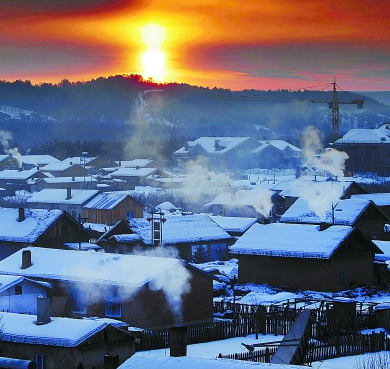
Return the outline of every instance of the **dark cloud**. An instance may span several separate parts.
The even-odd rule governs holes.
[[[148,5],[149,0],[1,0],[2,14],[19,15],[42,15],[49,14],[70,15],[96,13],[103,13],[127,8],[128,11],[137,10]]]

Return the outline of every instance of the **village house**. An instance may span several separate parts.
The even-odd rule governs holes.
[[[0,169],[1,171],[6,170],[18,170],[20,166],[20,164],[19,160],[15,157],[11,155],[0,155]]]
[[[307,179],[303,176],[298,179],[293,181],[282,181],[270,188],[273,191],[278,192],[280,196],[284,199],[284,206],[283,213],[299,198],[302,196],[314,198],[318,197],[318,200],[325,196],[340,199],[346,199],[353,195],[360,194],[364,194],[369,193],[360,186],[360,185],[353,181],[347,181],[343,182],[332,180],[322,181]]]
[[[90,176],[85,177],[52,177],[39,179],[34,181],[31,186],[33,193],[34,191],[38,192],[46,188],[65,189],[69,187],[72,189],[98,189],[98,181],[94,177]]]
[[[83,166],[79,164],[71,162],[68,163],[60,162],[58,163],[52,163],[40,168],[42,172],[46,173],[50,173],[53,177],[75,177],[86,176],[90,175],[89,170]]]
[[[85,189],[73,190],[69,187],[65,189],[44,189],[39,192],[34,193],[26,202],[26,207],[34,209],[59,209],[67,212],[76,219],[82,215],[82,207],[100,192],[97,190],[83,190]]]
[[[351,199],[340,200],[333,204],[329,203],[324,214],[318,214],[311,209],[309,203],[303,199],[298,199],[285,213],[280,219],[280,222],[285,223],[316,224],[324,223],[330,225],[349,225],[357,228],[370,239],[385,240],[390,240],[390,220],[371,200],[355,198]]]
[[[230,252],[232,256],[238,259],[238,283],[245,283],[268,284],[275,287],[283,286],[296,289],[322,291],[339,291],[366,285],[373,285],[374,279],[374,255],[383,253],[375,244],[357,229],[349,226],[331,226],[327,228],[316,225],[273,223],[267,225],[255,224],[232,246]]]
[[[50,155],[21,155],[20,158],[22,165],[23,170],[27,170],[32,169],[36,167],[38,168],[54,163],[58,163],[61,161],[57,159]]]
[[[133,219],[127,222],[122,222],[106,232],[98,241],[99,246],[103,247],[108,252],[131,253],[138,252],[140,248],[145,249],[151,249],[155,248],[156,232],[158,233],[158,242],[163,250],[172,247],[178,250],[180,258],[192,262],[202,262],[220,260],[226,260],[228,253],[229,247],[236,240],[206,215],[187,215],[185,216],[168,216],[161,222],[160,231],[156,230],[152,231],[152,222],[145,218]]]
[[[23,248],[29,246],[55,248],[67,248],[66,243],[88,242],[93,237],[91,233],[86,230],[72,217],[66,212],[59,210],[27,209],[22,208],[18,209],[12,208],[0,208],[0,259],[3,259]]]
[[[163,328],[178,325],[209,323],[213,321],[213,278],[206,273],[178,259],[172,258],[132,255],[111,254],[98,252],[82,252],[78,251],[28,247],[0,261],[0,275],[17,275],[52,284],[53,289],[48,292],[51,302],[53,316],[75,317],[106,317],[118,319],[132,326],[151,329]]]
[[[82,211],[82,217],[87,218],[89,223],[98,223],[112,225],[123,219],[141,218],[143,217],[144,205],[137,201],[129,195],[125,193],[115,192],[101,192],[84,205]]]
[[[114,358],[117,364],[122,363],[135,353],[135,338],[124,329],[127,324],[109,319],[76,319],[56,317],[51,317],[43,305],[43,312],[38,311],[38,315],[32,315],[8,313],[0,313],[2,324],[2,355],[10,357],[30,361],[36,363],[36,367],[42,369],[76,369],[80,364],[84,368],[90,368],[103,369],[107,368],[107,358]],[[42,302],[46,304],[46,299],[41,297]]]
[[[119,179],[127,181],[133,188],[136,186],[143,186],[150,185],[153,179],[158,178],[166,178],[170,176],[159,169],[155,168],[120,168],[113,172],[109,176],[114,179]],[[150,181],[147,181],[149,177]]]
[[[253,163],[249,160],[251,151],[260,146],[260,142],[250,137],[201,137],[193,141],[187,141],[183,147],[173,153],[173,161],[179,166],[184,166],[191,160],[196,161],[202,158],[206,158],[210,169],[218,170],[236,168],[250,168]]]
[[[162,169],[162,165],[158,162],[154,160],[148,159],[135,159],[131,160],[127,160],[115,161],[115,162],[119,167],[126,168],[153,168]]]
[[[21,314],[37,314],[37,299],[39,296],[46,297],[48,290],[53,288],[50,283],[36,281],[25,277],[9,275],[0,275],[0,311]]]
[[[295,168],[300,165],[301,159],[302,150],[295,146],[283,140],[269,140],[265,141],[260,141],[260,146],[259,146],[251,151],[251,154],[253,157],[251,161],[257,163],[257,167],[267,169],[278,169]]]
[[[346,133],[343,137],[335,141],[334,146],[337,150],[346,152],[349,158],[346,160],[345,167],[346,173],[351,176],[357,173],[365,174],[366,173],[373,173],[380,176],[390,176],[390,123],[384,123],[380,128],[374,129],[352,129]]]
[[[32,191],[34,184],[42,178],[48,177],[46,176],[48,175],[40,171],[36,168],[28,170],[4,170],[0,172],[0,187],[5,188],[7,196],[14,196],[16,191],[23,190]]]
[[[366,194],[352,195],[351,198],[352,199],[370,200],[374,202],[377,207],[386,215],[390,218],[390,193],[369,193],[371,194]]]
[[[278,194],[269,190],[261,185],[258,185],[250,190],[242,190],[236,191],[232,190],[228,192],[227,191],[220,193],[217,197],[206,204],[204,206],[205,211],[212,214],[213,216],[242,217],[256,218],[263,221],[267,218],[267,221],[276,222],[277,199],[273,199],[278,196]]]
[[[86,168],[91,172],[89,173],[95,173],[99,170],[105,167],[114,167],[116,166],[115,162],[102,158],[98,156],[92,157],[86,156],[83,156],[79,157],[69,157],[63,160],[62,159],[62,163],[71,164],[78,164]]]

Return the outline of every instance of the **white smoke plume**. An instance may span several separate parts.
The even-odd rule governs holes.
[[[343,183],[337,182],[333,183],[327,182],[317,182],[307,181],[303,177],[293,183],[292,187],[299,196],[301,198],[306,200],[310,209],[316,213],[321,219],[325,220],[326,211],[330,211],[332,207],[338,202],[343,192],[345,161],[349,158],[345,152],[341,152],[335,149],[323,149],[320,138],[319,132],[314,126],[310,126],[305,129],[302,140],[303,153],[306,157],[307,163],[316,170],[323,170],[333,175]]]
[[[165,270],[148,282],[149,287],[151,291],[162,291],[170,307],[175,320],[175,324],[180,325],[183,319],[182,310],[182,304],[183,296],[191,291],[190,279],[192,275],[182,262],[178,260],[169,270]],[[150,269],[145,271],[145,263],[133,264],[130,270],[126,263],[117,262],[123,257],[128,255],[103,253],[99,253],[102,257],[99,264],[103,269],[86,270],[85,266],[77,267],[77,271],[82,267],[82,274],[88,276],[88,279],[94,279],[101,280],[103,277],[102,272],[106,263],[113,263],[116,267],[116,272],[118,275],[125,274],[130,283],[134,280],[143,280],[148,281],[150,274]],[[149,250],[139,249],[133,251],[133,255],[151,257],[161,257],[175,259],[179,259],[178,250],[172,247],[157,247]],[[93,303],[101,300],[105,297],[106,291],[106,287],[102,285],[98,285],[94,284],[92,288],[88,288],[88,285],[80,284],[79,288],[81,292],[86,293],[88,303]],[[129,300],[139,292],[139,288],[120,286],[121,296],[122,300]]]
[[[12,138],[12,133],[8,131],[0,130],[0,143],[5,153],[10,155],[14,157],[18,162],[18,166],[22,168],[22,158],[20,153],[19,152],[17,147],[11,148],[9,142]]]
[[[314,126],[308,126],[305,130],[302,138],[303,150],[303,154],[306,158],[308,165],[309,165],[318,170],[323,170],[328,172],[335,176],[340,180],[344,180],[344,176],[345,162],[349,157],[347,153],[339,151],[333,148],[324,150],[321,143],[319,132]]]

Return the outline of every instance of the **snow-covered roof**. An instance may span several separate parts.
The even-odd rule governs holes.
[[[0,171],[0,180],[14,179],[21,180],[25,180],[33,176],[39,172],[40,171],[35,168],[33,168],[29,170],[6,170]]]
[[[137,234],[117,234],[119,235],[114,235],[109,238],[109,240],[114,240],[118,242],[133,242],[142,240],[140,236]]]
[[[70,163],[74,164],[78,164],[82,165],[87,164],[92,161],[96,159],[98,157],[69,157],[63,160],[62,159],[62,163],[66,163],[70,165]]]
[[[64,171],[70,168],[75,165],[76,165],[80,166],[80,164],[75,163],[71,164],[62,162],[58,162],[54,163],[51,163],[41,168],[40,169],[45,172],[48,171],[48,172],[53,171],[55,172]]]
[[[33,194],[27,201],[27,203],[37,203],[60,204],[83,204],[89,200],[94,196],[100,192],[97,190],[71,189],[71,198],[67,200],[67,189],[44,189],[40,191]]]
[[[257,222],[257,218],[237,217],[212,216],[209,217],[226,231],[229,232],[235,232],[242,233],[244,232],[255,223]]]
[[[335,141],[335,144],[350,143],[369,143],[386,144],[390,143],[390,130],[386,129],[386,126],[383,126],[377,129],[352,129],[348,132],[341,138]]]
[[[138,169],[134,168],[122,168],[122,167],[111,173],[111,176],[114,177],[118,176],[121,177],[146,177],[159,170],[156,168],[142,168]]]
[[[56,163],[61,161],[57,159],[50,155],[22,155],[21,158],[22,162],[26,164],[39,165],[37,166],[46,165],[50,163]]]
[[[81,176],[77,177],[59,177],[43,178],[42,180],[49,184],[68,183],[77,183],[75,182],[81,183],[85,182],[88,183],[93,182],[97,182],[97,180],[91,176],[87,176],[83,177],[84,176]]]
[[[24,281],[25,280],[34,284],[37,284],[45,288],[53,288],[51,284],[50,283],[37,281],[23,277],[14,275],[0,275],[0,293],[17,284]]]
[[[52,317],[51,322],[42,325],[38,325],[34,323],[37,319],[36,315],[19,314],[0,312],[0,316],[2,320],[2,341],[15,342],[26,344],[47,345],[52,346],[71,347],[75,347],[79,345],[95,334],[106,328],[110,324],[106,321],[89,319],[77,319],[57,317]]]
[[[372,201],[378,206],[389,206],[390,204],[390,193],[374,193],[370,194],[367,194],[351,195],[351,199],[371,200]]]
[[[165,356],[160,356],[153,353],[145,352],[137,352],[130,358],[117,368],[120,369],[141,368],[156,369],[180,369],[184,368],[189,369],[212,369],[249,368],[249,367],[262,369],[263,368],[288,369],[301,368],[302,366],[278,364],[270,364],[239,360],[199,358],[184,356],[179,357]]]
[[[121,193],[115,192],[102,192],[97,195],[91,200],[88,203],[83,206],[86,209],[104,209],[108,210],[112,209],[122,201],[129,195]]]
[[[376,254],[375,257],[376,260],[385,261],[386,261],[390,260],[390,241],[386,241],[372,240],[375,245],[381,250],[383,251],[383,254]]]
[[[190,149],[190,150],[185,150],[185,146],[176,151],[175,150],[175,154],[186,153],[192,149],[195,145],[199,144],[205,151],[211,154],[223,154],[227,152],[248,140],[256,141],[250,137],[201,137],[193,141],[188,141],[187,143]],[[222,148],[220,150],[216,150],[215,147],[216,141],[218,141],[218,145]]]
[[[287,224],[281,223],[275,223],[264,225],[256,223],[231,247],[230,254],[241,254],[271,256],[326,259],[330,258],[343,241],[350,235],[354,228],[349,226],[332,226],[320,232],[320,226],[316,225]]]
[[[18,242],[27,243],[33,243],[55,222],[60,218],[64,211],[58,210],[28,209],[24,209],[25,215],[25,220],[19,222],[19,210],[15,208],[0,208],[0,241]]]
[[[263,140],[265,141],[260,141],[261,145],[250,152],[255,153],[257,153],[263,150],[268,146],[272,146],[281,151],[285,151],[289,149],[297,154],[303,151],[299,148],[283,140]]]
[[[188,215],[180,217],[167,217],[165,222],[162,227],[162,245],[172,245],[182,243],[207,242],[207,241],[231,239],[232,237],[224,230],[206,215]],[[129,221],[131,229],[141,237],[145,244],[152,244],[151,235],[151,224],[145,218],[136,218]]]
[[[153,162],[153,160],[149,159],[135,159],[133,160],[129,160],[115,161],[116,164],[119,165],[124,168],[131,168],[140,167],[140,168],[144,167]]]
[[[36,278],[55,280],[77,281],[122,286],[126,286],[132,288],[139,288],[166,271],[170,270],[176,266],[182,264],[180,260],[173,258],[169,258],[145,256],[105,253],[90,251],[81,252],[77,250],[70,250],[54,249],[35,247],[29,247],[18,251],[0,262],[0,274],[8,274],[19,275]],[[30,250],[32,265],[25,269],[21,269],[22,250]]]
[[[175,210],[178,208],[175,206],[170,202],[166,201],[156,206],[155,208],[159,210],[164,210],[166,211]]]
[[[328,181],[320,181],[306,180],[302,177],[294,181],[282,181],[285,183],[280,183],[276,185],[272,188],[273,190],[282,189],[280,193],[281,197],[301,197],[302,193],[317,192],[322,192],[327,193],[332,192],[341,196],[345,193],[354,182],[350,182]]]
[[[304,199],[299,199],[280,217],[280,222],[291,223],[313,223],[317,224],[324,222],[329,224],[346,225],[353,225],[356,221],[372,202],[370,200],[360,199],[353,199],[339,200],[339,203],[333,204],[334,210],[332,213],[332,205],[330,202],[328,208],[325,212],[324,218],[314,212],[309,206],[308,202]]]

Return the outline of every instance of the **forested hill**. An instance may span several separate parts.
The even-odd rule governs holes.
[[[331,134],[330,113],[327,104],[318,104],[297,102],[293,103],[280,101],[286,99],[332,99],[332,93],[321,91],[263,91],[249,90],[233,92],[225,89],[212,89],[175,83],[159,84],[144,80],[138,75],[99,77],[93,81],[72,83],[66,80],[57,85],[46,83],[34,86],[28,81],[0,82],[0,130],[12,132],[14,142],[25,148],[39,143],[57,140],[91,140],[95,139],[116,140],[136,139],[140,140],[167,139],[182,137],[192,138],[209,135],[213,136],[245,135],[260,139],[269,138],[284,138],[295,144],[299,144],[299,136],[303,128],[310,124],[315,125],[327,136]],[[390,106],[381,103],[366,96],[363,110],[357,110],[355,105],[341,105],[341,134],[352,128],[363,128],[376,126],[381,123],[390,121]],[[266,98],[272,101],[250,101],[240,100],[232,101],[221,98],[226,96],[257,96]],[[339,99],[344,100],[363,98],[361,94],[340,92]]]

